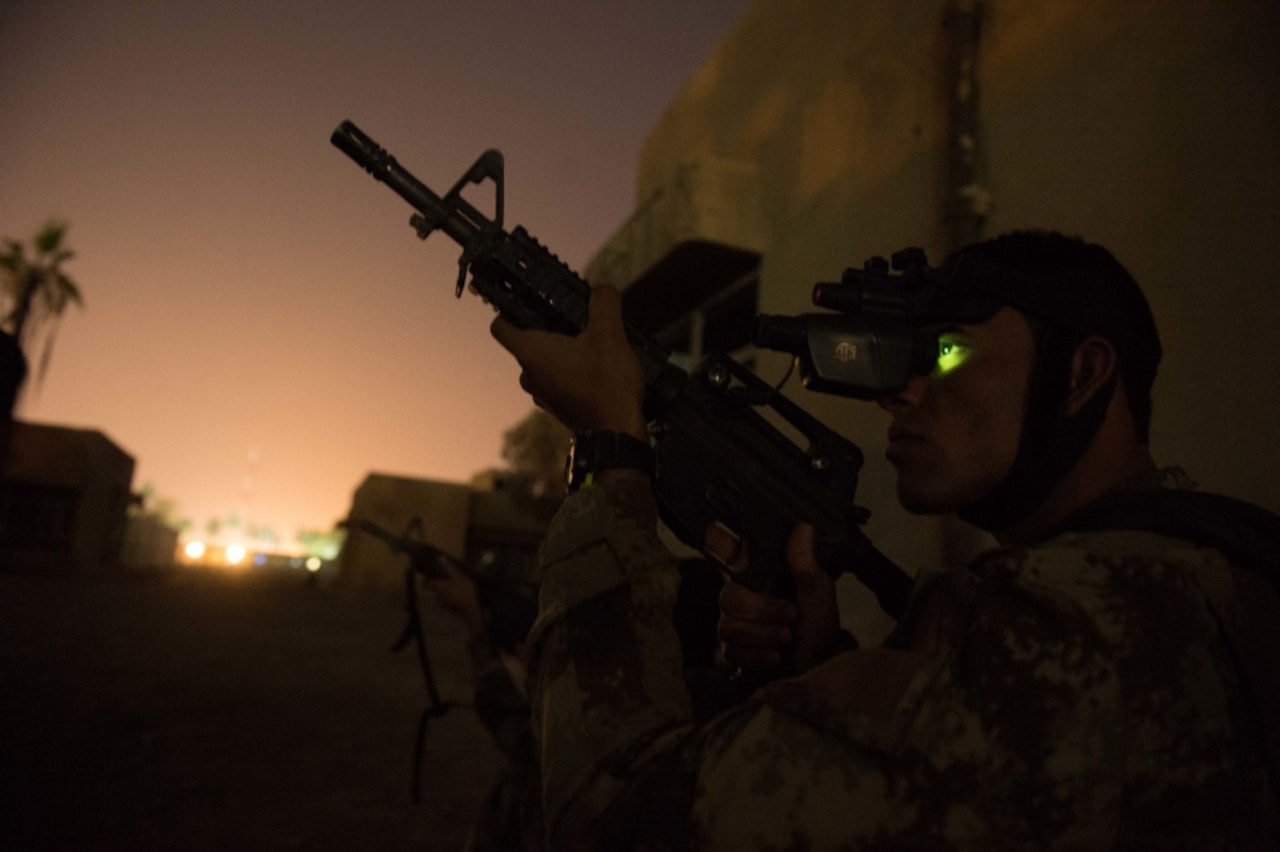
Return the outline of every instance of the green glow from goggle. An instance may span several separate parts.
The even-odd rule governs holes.
[[[967,358],[969,354],[968,348],[956,342],[943,339],[938,342],[938,355],[936,363],[936,372],[940,375],[945,375],[961,365]]]

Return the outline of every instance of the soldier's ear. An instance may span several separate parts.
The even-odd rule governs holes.
[[[1076,348],[1073,356],[1067,402],[1067,415],[1075,415],[1092,396],[1100,391],[1114,376],[1118,367],[1116,351],[1110,341],[1100,336],[1091,336],[1082,341]]]

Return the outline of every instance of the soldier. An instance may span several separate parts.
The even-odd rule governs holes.
[[[436,557],[437,573],[425,574],[425,585],[443,608],[461,619],[473,668],[475,711],[503,756],[506,765],[489,790],[472,825],[464,848],[469,852],[503,852],[507,850],[540,848],[543,831],[536,752],[530,727],[525,673],[519,662],[519,638],[527,632],[529,623],[522,606],[526,590],[516,577],[488,578],[505,584],[500,607],[482,603],[482,589],[451,559],[443,555]]]
[[[788,650],[800,669],[709,720],[696,721],[681,677],[679,648],[670,620],[677,565],[655,536],[641,373],[623,333],[617,291],[596,287],[586,330],[576,338],[519,329],[497,319],[491,331],[524,368],[520,384],[571,428],[628,449],[565,502],[544,544],[541,613],[529,638],[535,728],[540,738],[545,812],[551,848],[847,849],[864,847],[1069,848],[1277,848],[1279,660],[1272,628],[1280,614],[1274,561],[1280,549],[1280,520],[1253,506],[1192,491],[1181,471],[1157,469],[1148,450],[1151,388],[1162,351],[1148,305],[1130,274],[1103,248],[1055,233],[1017,232],[968,247],[950,256],[916,306],[915,321],[939,341],[936,364],[879,403],[890,414],[888,458],[897,471],[898,499],[912,513],[954,513],[994,534],[1001,545],[950,571],[921,573],[906,614],[883,646],[856,649],[841,641],[833,582],[815,561],[812,528],[798,526],[787,547],[796,600],[769,600],[730,583],[722,596],[720,633],[728,660],[747,668],[768,668]],[[707,546],[732,566],[745,558],[735,538],[713,528]]]

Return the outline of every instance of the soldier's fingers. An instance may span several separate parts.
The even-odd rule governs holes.
[[[778,651],[773,650],[745,648],[736,646],[725,645],[722,653],[724,658],[730,665],[739,669],[766,669],[778,666],[781,661],[781,656]]]
[[[499,314],[492,321],[490,327],[491,336],[505,348],[514,354],[519,345],[520,339],[524,332],[509,322]]]
[[[736,582],[726,582],[720,591],[719,604],[722,616],[747,621],[777,624],[788,624],[795,620],[797,614],[795,604],[780,598],[775,598],[759,594]]]
[[[539,395],[538,390],[534,383],[530,378],[527,372],[522,371],[519,376],[519,385],[528,395],[536,401]]]
[[[491,336],[510,353],[515,357],[518,363],[524,366],[531,362],[537,363],[547,358],[550,349],[563,344],[564,336],[536,329],[522,329],[514,325],[499,315],[491,322],[490,329]]]
[[[708,555],[735,574],[739,573],[745,569],[749,563],[749,557],[744,539],[722,524],[717,522],[708,527],[704,533],[704,547]]]
[[[717,625],[717,635],[726,646],[749,650],[774,650],[790,642],[792,638],[791,628],[784,624],[742,620],[722,616]]]
[[[588,323],[594,326],[603,327],[622,326],[621,294],[616,288],[608,284],[597,284],[592,286],[591,300],[588,307]]]

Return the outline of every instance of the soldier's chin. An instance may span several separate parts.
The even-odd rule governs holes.
[[[912,514],[926,516],[947,514],[955,509],[953,501],[946,499],[943,495],[931,494],[910,488],[904,489],[900,484],[897,493],[900,505],[908,512]]]
[[[900,505],[908,512],[917,515],[940,515],[954,513],[983,496],[990,487],[987,483],[954,478],[948,479],[936,476],[904,476],[900,473],[897,483],[897,494]]]

